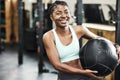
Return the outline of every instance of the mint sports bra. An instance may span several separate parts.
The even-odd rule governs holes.
[[[68,45],[66,46],[62,44],[54,28],[53,31],[52,29],[54,36],[57,50],[59,54],[60,61],[62,62],[66,62],[80,58],[79,57],[79,52],[80,48],[79,45],[79,41],[74,30],[73,30],[72,26],[69,26],[70,30],[72,34],[72,42]]]

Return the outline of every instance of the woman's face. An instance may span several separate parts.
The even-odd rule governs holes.
[[[70,18],[70,14],[69,10],[67,6],[60,5],[56,5],[58,6],[55,6],[53,12],[50,17],[51,17],[51,19],[55,22],[56,26],[60,27],[64,27],[68,25],[69,23]]]

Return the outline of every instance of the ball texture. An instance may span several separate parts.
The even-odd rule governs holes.
[[[106,76],[112,72],[115,68],[117,65],[118,61],[118,57],[116,53],[116,50],[113,44],[109,40],[103,39],[90,39],[92,40],[88,40],[85,44],[80,50],[79,57],[80,55],[80,60],[83,67],[85,69],[95,70],[99,72],[94,75],[101,76]]]

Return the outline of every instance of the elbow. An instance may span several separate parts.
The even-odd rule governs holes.
[[[59,63],[57,63],[53,65],[56,70],[61,71],[61,64]]]

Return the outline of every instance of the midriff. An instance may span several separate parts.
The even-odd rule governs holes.
[[[75,59],[77,60],[73,60],[68,62],[64,62],[64,64],[66,64],[72,67],[79,68],[79,69],[83,69],[79,59]]]

